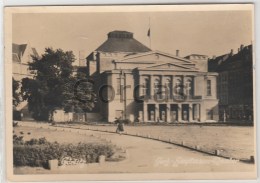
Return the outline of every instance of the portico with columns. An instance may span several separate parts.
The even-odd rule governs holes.
[[[142,121],[153,122],[153,121],[166,122],[200,122],[200,113],[202,100],[202,96],[196,96],[194,93],[194,82],[196,78],[196,74],[184,75],[177,75],[177,72],[176,75],[152,75],[148,75],[142,74],[139,78],[141,85],[139,92],[141,92],[139,96],[143,99],[141,112],[137,112],[143,116],[140,116]],[[160,89],[156,88],[161,85]]]

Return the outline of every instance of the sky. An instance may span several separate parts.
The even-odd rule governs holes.
[[[107,33],[116,30],[124,30],[134,33],[134,38],[149,47],[149,39],[151,39],[151,49],[157,50],[171,54],[175,54],[176,50],[180,50],[180,56],[186,56],[190,54],[201,54],[211,57],[228,53],[232,48],[236,53],[241,44],[247,45],[252,43],[252,19],[250,11],[180,11],[172,12],[137,12],[133,13],[129,12],[125,13],[104,12],[96,13],[26,13],[13,14],[12,35],[12,42],[18,44],[29,43],[31,46],[36,48],[39,54],[43,54],[46,47],[51,47],[55,49],[61,48],[65,51],[73,50],[77,60],[81,52],[81,57],[85,57],[93,51],[107,39]],[[146,36],[149,28],[151,32],[150,37]]]

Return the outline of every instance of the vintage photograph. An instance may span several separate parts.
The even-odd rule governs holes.
[[[6,129],[7,178],[14,181],[19,180],[41,181],[54,180],[112,180],[201,179],[256,179],[256,149],[254,71],[254,4],[232,4],[204,5],[154,5],[43,7],[5,7],[5,41]]]

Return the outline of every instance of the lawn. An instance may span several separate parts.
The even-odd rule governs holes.
[[[254,154],[254,127],[242,126],[214,126],[192,125],[164,126],[159,126],[156,125],[152,126],[125,126],[125,131],[129,134],[137,134],[146,136],[148,135],[152,137],[160,137],[161,139],[168,140],[170,139],[175,142],[181,144],[184,140],[185,145],[193,147],[198,146],[203,150],[209,152],[213,152],[216,150],[220,150],[222,155],[225,156],[241,159],[247,159]],[[88,125],[86,126],[81,126],[81,128],[85,128],[115,131],[117,126],[96,126]]]
[[[45,137],[47,141],[51,142],[55,142],[56,141],[62,144],[63,143],[69,143],[76,144],[80,142],[83,143],[106,143],[106,142],[96,137],[90,136],[86,136],[82,134],[77,134],[64,131],[55,131],[47,129],[42,128],[38,128],[21,126],[18,126],[14,128],[14,134],[18,136],[23,136],[23,140],[27,141],[33,138],[37,139]]]

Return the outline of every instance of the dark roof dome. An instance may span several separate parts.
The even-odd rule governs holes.
[[[96,51],[111,52],[147,52],[152,50],[135,39],[133,37],[133,33],[125,31],[120,31],[116,30],[108,33],[108,38],[101,46],[96,49]]]
[[[125,38],[128,39],[126,38],[130,39],[133,38],[133,33],[125,31],[114,31],[110,32],[106,35],[108,35],[108,38]]]

